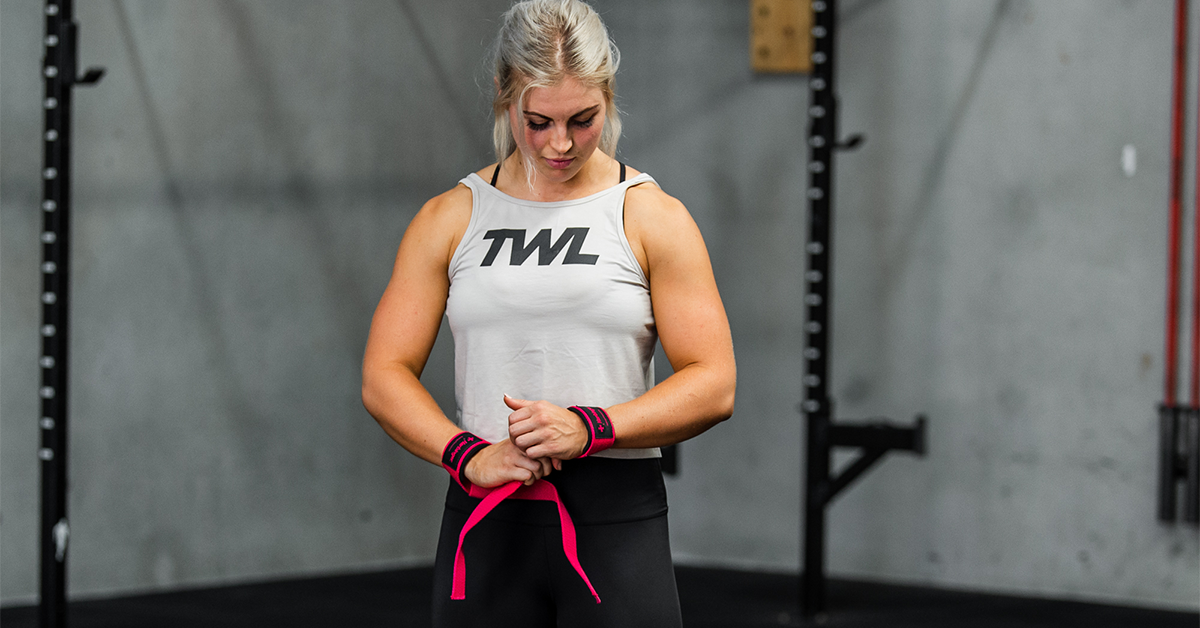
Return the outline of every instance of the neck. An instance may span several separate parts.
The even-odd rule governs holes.
[[[536,170],[530,171],[522,154],[519,150],[510,155],[503,163],[498,187],[510,195],[523,199],[548,202],[581,198],[610,187],[616,183],[617,162],[606,154],[597,149],[571,178],[559,181],[553,180],[540,174]]]

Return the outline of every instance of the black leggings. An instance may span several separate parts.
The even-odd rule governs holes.
[[[563,470],[546,477],[555,485],[575,524],[579,561],[603,602],[598,604],[564,555],[557,511],[553,502],[506,500],[468,533],[463,550],[466,561],[466,600],[451,600],[452,569],[460,530],[478,500],[468,496],[452,481],[448,490],[434,572],[433,619],[434,627],[499,626],[541,627],[682,626],[669,544],[665,493],[658,459],[624,460],[589,458],[565,462]]]

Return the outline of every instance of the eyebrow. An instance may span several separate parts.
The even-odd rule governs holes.
[[[588,113],[593,112],[599,109],[600,105],[598,104],[575,113],[569,117],[573,119]],[[552,120],[552,117],[529,110],[525,110],[522,112],[526,115],[538,116],[547,120]]]

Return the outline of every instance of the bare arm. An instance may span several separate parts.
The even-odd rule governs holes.
[[[461,430],[447,418],[419,380],[435,341],[445,309],[449,288],[449,261],[470,217],[471,192],[460,186],[429,201],[411,222],[400,245],[391,279],[374,314],[363,362],[362,396],[364,405],[389,436],[410,452],[431,463],[440,465],[442,452],[447,442]],[[510,480],[532,481],[548,472],[550,463],[531,460],[506,440],[489,447],[472,459],[466,470],[467,477],[475,483],[488,488]]]
[[[661,343],[675,373],[636,399],[607,408],[613,422],[617,447],[636,448],[669,445],[696,436],[732,415],[736,382],[736,369],[728,321],[714,279],[708,254],[698,228],[682,204],[651,185],[630,188],[626,200],[626,229],[632,248],[649,276],[652,305]],[[543,401],[532,403],[520,400],[510,417],[510,436],[529,456],[568,459],[580,455],[587,440],[580,420],[573,413]]]
[[[619,447],[649,447],[676,443],[699,434],[732,415],[736,384],[736,368],[729,324],[714,278],[710,260],[700,231],[682,203],[653,186],[643,185],[628,191],[626,219],[631,244],[647,272],[656,324],[663,349],[675,372],[641,397],[608,409],[613,421]]]

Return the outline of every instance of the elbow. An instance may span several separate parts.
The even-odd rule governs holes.
[[[727,403],[722,407],[722,411],[719,415],[719,423],[732,417],[734,410],[734,396],[730,393]]]
[[[714,402],[714,411],[716,423],[722,422],[732,417],[734,410],[736,391],[736,373],[732,370],[724,379],[723,386],[718,387],[719,391],[715,397]]]
[[[361,391],[361,400],[363,405],[367,412],[372,414],[371,391],[364,381]]]
[[[364,383],[361,393],[361,399],[363,406],[370,415],[374,416],[375,412],[373,410],[374,406],[373,401],[372,392],[368,386]]]
[[[411,372],[404,367],[382,362],[365,362],[362,372],[361,399],[364,407],[379,423],[385,421],[385,415],[390,415],[399,407],[403,405],[401,399],[405,396]]]
[[[734,411],[735,395],[734,387],[731,387],[727,394],[723,397],[722,402],[719,408],[718,418],[718,422],[724,421],[732,417]]]
[[[374,383],[374,379],[369,370],[364,368],[363,370],[361,392],[361,400],[364,407],[371,416],[378,418],[377,410],[380,404],[380,394],[379,387]]]

